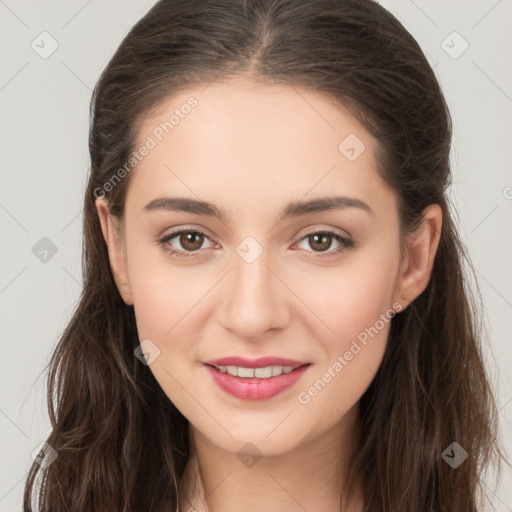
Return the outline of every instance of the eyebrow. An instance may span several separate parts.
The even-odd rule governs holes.
[[[358,208],[374,216],[375,213],[368,204],[358,199],[345,196],[330,196],[306,201],[298,201],[289,203],[281,212],[279,216],[279,221],[289,218],[301,216],[336,209]],[[181,211],[201,215],[209,216],[224,221],[227,216],[225,211],[211,203],[190,198],[174,197],[176,198],[165,197],[152,200],[143,208],[144,213],[159,210]]]

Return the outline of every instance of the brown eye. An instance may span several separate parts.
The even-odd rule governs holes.
[[[318,231],[305,235],[299,242],[299,244],[303,244],[302,248],[310,252],[316,253],[316,256],[320,257],[325,256],[335,256],[340,254],[349,248],[354,247],[354,241],[343,237],[335,232],[331,231]],[[332,247],[334,241],[334,247]]]
[[[203,244],[204,237],[201,233],[195,232],[185,232],[180,235],[179,240],[180,243],[183,248],[188,251],[195,251],[201,248]]]
[[[317,233],[308,236],[309,243],[312,248],[317,250],[321,252],[328,250],[331,245],[332,241],[332,235],[325,233]]]
[[[158,240],[158,243],[168,252],[175,256],[193,256],[197,253],[200,253],[205,241],[211,239],[206,234],[196,229],[190,229],[186,230],[182,230],[169,234]]]

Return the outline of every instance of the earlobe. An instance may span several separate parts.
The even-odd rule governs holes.
[[[117,220],[111,214],[107,202],[103,197],[96,199],[96,205],[103,235],[108,249],[110,267],[119,292],[124,301],[128,305],[133,305],[132,297],[128,279],[125,250],[119,227]]]
[[[397,301],[405,308],[423,292],[429,283],[441,235],[442,219],[442,210],[439,204],[430,204],[423,212],[423,220],[421,225],[416,232],[408,234],[406,242],[406,256],[403,263],[398,277],[397,290]]]

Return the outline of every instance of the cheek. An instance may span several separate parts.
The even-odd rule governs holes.
[[[311,432],[312,437],[320,430],[332,427],[354,407],[372,382],[384,356],[390,325],[388,321],[380,330],[368,331],[365,340],[354,338],[340,339],[337,349],[332,348],[326,364],[318,366],[299,391],[297,397],[298,406],[301,410],[301,415],[306,418],[321,418],[321,425],[312,425]]]
[[[307,297],[305,301],[320,319],[322,323],[315,323],[316,338],[324,349],[325,356],[317,366],[308,381],[304,383],[297,401],[311,411],[325,411],[327,422],[335,422],[340,414],[349,410],[359,399],[369,386],[382,362],[394,313],[391,308],[395,281],[398,270],[398,252],[391,249],[362,251],[335,272],[329,271],[325,278],[307,279],[301,291],[303,297]]]
[[[392,304],[399,265],[398,245],[389,243],[365,248],[347,255],[337,268],[319,268],[314,271],[304,272],[300,280],[295,279],[297,293],[315,314],[324,326],[316,328],[329,347],[341,350],[345,344],[369,327],[373,326],[380,316],[390,310]]]
[[[149,368],[165,393],[186,416],[190,416],[190,392],[195,396],[198,392],[197,383],[190,377],[190,368],[182,363],[195,359],[191,353],[194,349],[191,338],[199,331],[197,313],[201,311],[200,300],[208,290],[207,283],[201,281],[191,267],[172,268],[167,264],[155,261],[153,265],[137,264],[137,260],[133,259],[131,285],[138,334],[140,340],[149,339],[159,349],[158,356],[153,361]]]
[[[304,382],[296,399],[306,414],[315,417],[322,416],[324,427],[333,425],[357,403],[373,380],[380,366],[386,349],[391,323],[394,313],[391,308],[389,286],[389,277],[371,281],[361,281],[353,277],[345,288],[338,289],[338,293],[333,293],[323,297],[323,309],[316,305],[324,315],[323,319],[333,332],[329,331],[321,326],[317,328],[317,338],[323,348],[325,357],[315,366],[309,378]]]
[[[146,248],[132,247],[128,264],[128,270],[131,292],[133,298],[138,331],[140,336],[160,340],[166,339],[172,336],[176,326],[180,326],[182,319],[186,320],[189,313],[211,287],[212,277],[208,275],[207,270],[199,266],[185,265],[180,266],[171,260],[160,247],[150,247]]]

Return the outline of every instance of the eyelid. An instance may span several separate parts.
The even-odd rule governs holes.
[[[298,241],[302,240],[306,236],[312,234],[318,233],[322,233],[326,232],[335,234],[345,239],[352,239],[352,235],[346,231],[331,227],[320,228],[316,226],[302,233]]]
[[[160,238],[163,237],[167,237],[171,235],[175,235],[179,234],[184,231],[187,232],[193,231],[196,232],[201,233],[210,238],[212,238],[208,232],[207,231],[207,230],[201,227],[193,225],[181,225],[174,228],[173,229],[172,227],[170,232],[160,236]]]
[[[337,248],[326,250],[328,251],[313,251],[307,250],[306,253],[313,255],[307,257],[316,260],[324,258],[326,259],[335,258],[352,248],[357,247],[351,235],[347,236],[345,234],[341,234],[334,228],[320,228],[313,228],[302,234],[293,245],[299,244],[313,234],[324,234],[333,238],[339,245]]]
[[[163,246],[166,251],[176,256],[183,256],[185,257],[197,255],[205,251],[201,249],[194,251],[185,251],[178,249],[167,247],[168,242],[177,236],[184,233],[189,232],[198,233],[209,239],[214,246],[216,243],[211,236],[202,228],[190,225],[184,225],[176,228],[168,233],[157,238],[157,243]],[[348,232],[341,233],[335,228],[330,227],[322,228],[315,226],[302,233],[299,237],[292,245],[298,244],[311,234],[326,234],[330,235],[343,245],[350,247],[354,246],[354,242],[351,236]],[[307,251],[319,257],[325,256],[326,257],[337,253],[341,248],[318,252],[312,251]]]

